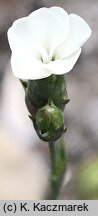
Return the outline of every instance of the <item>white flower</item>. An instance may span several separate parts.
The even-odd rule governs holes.
[[[12,52],[11,63],[13,72],[16,77],[23,79],[31,79],[31,80],[44,78],[50,76],[51,74],[55,74],[60,75],[69,72],[73,67],[81,53],[81,47],[87,40],[91,34],[91,30],[87,23],[79,16],[75,14],[68,15],[66,11],[59,7],[52,7],[50,8],[41,8],[31,13],[29,16],[16,20],[8,31],[8,38],[9,42]]]

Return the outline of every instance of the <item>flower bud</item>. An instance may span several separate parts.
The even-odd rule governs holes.
[[[46,141],[46,140],[48,141],[52,139],[55,140],[59,137],[60,137],[62,133],[64,130],[64,120],[63,116],[62,111],[53,104],[49,105],[49,104],[39,109],[36,115],[35,125],[37,133],[39,134],[40,138],[41,138]]]

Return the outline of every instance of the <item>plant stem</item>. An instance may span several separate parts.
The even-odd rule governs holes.
[[[50,156],[51,165],[50,176],[50,190],[47,196],[47,199],[52,200],[58,199],[57,198],[57,197],[59,193],[63,178],[65,170],[66,164],[66,160],[65,147],[64,142],[62,137],[57,140],[58,141],[53,142],[49,142]]]

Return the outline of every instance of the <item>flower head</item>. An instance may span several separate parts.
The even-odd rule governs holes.
[[[41,8],[33,12],[28,16],[17,20],[13,23],[12,27],[9,28],[8,33],[8,38],[10,46],[12,51],[11,62],[13,72],[17,78],[32,80],[44,78],[48,77],[53,74],[60,75],[64,74],[68,72],[72,69],[81,53],[81,47],[87,40],[91,34],[91,30],[87,23],[79,16],[75,14],[69,14],[63,9],[59,7],[53,7],[49,8]]]

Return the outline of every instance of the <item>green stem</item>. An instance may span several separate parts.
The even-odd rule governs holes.
[[[57,197],[59,193],[61,186],[63,178],[65,171],[66,164],[66,160],[65,147],[64,142],[62,138],[58,139],[57,141],[53,142],[49,142],[50,156],[51,163],[50,178],[50,190],[48,194],[47,199],[52,200],[58,199],[57,198]]]

